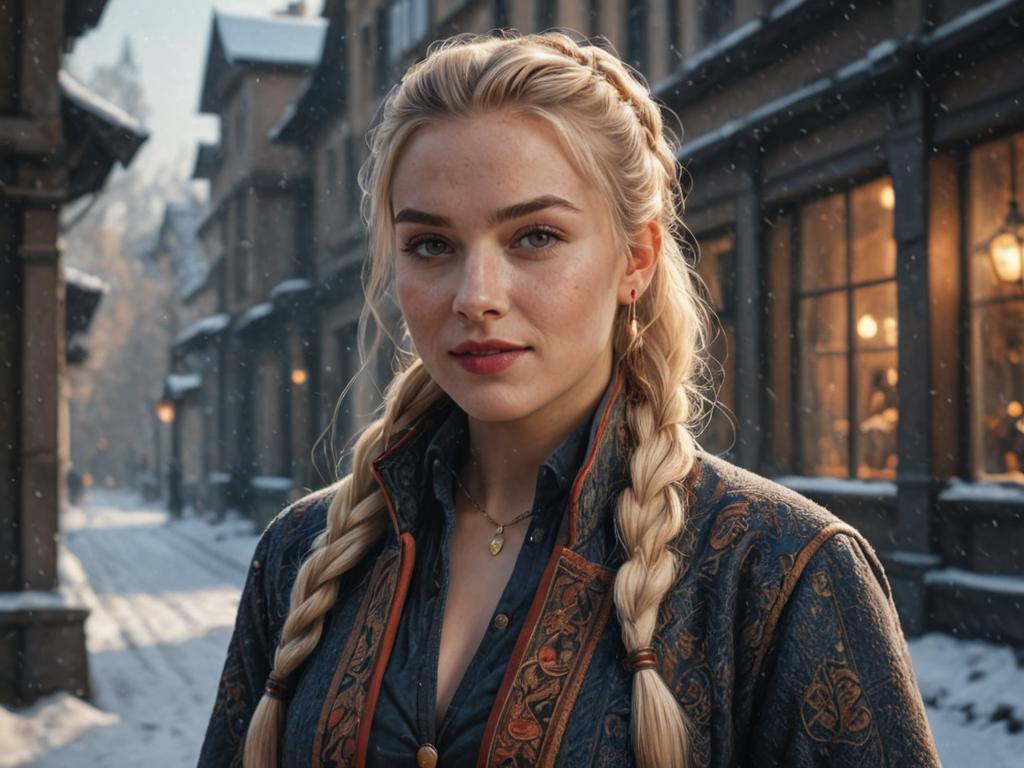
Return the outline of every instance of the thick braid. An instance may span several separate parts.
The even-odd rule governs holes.
[[[638,332],[634,338],[621,323],[616,344],[630,393],[625,416],[635,448],[629,459],[631,483],[618,497],[615,526],[628,558],[615,575],[614,599],[626,650],[630,653],[652,645],[662,600],[677,581],[682,563],[673,546],[683,533],[687,513],[678,486],[694,465],[697,446],[691,429],[701,397],[695,382],[701,366],[704,311],[695,299],[689,273],[676,240],[682,204],[678,184],[676,158],[665,136],[661,111],[640,79],[632,75],[616,56],[596,46],[581,47],[563,36],[546,36],[543,42],[588,68],[613,89],[612,97],[634,114],[641,150],[646,156],[646,168],[640,172],[632,206],[638,220],[657,219],[666,232],[659,271],[637,305]],[[655,667],[634,671],[631,713],[631,742],[639,768],[684,768],[690,764],[689,723],[676,697]]]
[[[418,360],[392,382],[385,397],[385,413],[364,430],[356,444],[352,473],[330,488],[334,493],[327,515],[327,525],[299,570],[291,594],[290,609],[282,630],[271,674],[275,679],[288,680],[318,644],[323,630],[323,618],[336,602],[339,588],[339,577],[354,566],[379,539],[387,526],[386,506],[370,470],[372,461],[385,450],[389,436],[421,416],[443,394]],[[245,745],[244,764],[247,768],[275,768],[278,763],[279,735],[286,705],[279,698],[263,695],[250,722]]]

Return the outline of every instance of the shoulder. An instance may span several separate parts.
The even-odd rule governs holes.
[[[780,484],[711,455],[700,453],[685,489],[693,558],[700,559],[726,551],[756,547],[767,555],[768,551],[780,556],[809,554],[838,532],[857,535],[855,530],[819,504]]]
[[[675,599],[688,601],[694,598],[714,607],[718,615],[710,620],[726,627],[741,628],[752,666],[756,668],[788,602],[799,585],[814,578],[814,571],[822,569],[814,564],[844,562],[857,565],[856,573],[879,588],[888,597],[889,588],[878,560],[869,544],[856,530],[817,503],[777,483],[703,452],[685,485],[688,523],[680,548],[684,565]]]

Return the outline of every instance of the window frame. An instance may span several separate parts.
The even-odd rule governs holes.
[[[805,433],[801,418],[801,379],[804,361],[803,347],[805,330],[800,323],[802,301],[833,295],[843,294],[846,304],[846,346],[843,354],[846,361],[846,415],[848,426],[846,441],[846,475],[836,479],[858,481],[870,479],[860,477],[858,472],[860,442],[856,425],[858,394],[856,356],[858,352],[856,333],[857,325],[855,295],[859,290],[886,285],[898,286],[898,260],[890,277],[853,281],[854,266],[853,251],[853,193],[859,187],[890,177],[887,171],[857,178],[839,188],[827,189],[824,193],[796,201],[779,211],[776,218],[780,219],[788,213],[790,217],[790,236],[789,267],[792,277],[789,301],[791,337],[790,399],[791,425],[795,432],[790,448],[789,464],[798,475],[809,477],[832,477],[807,470],[803,447]],[[803,219],[809,205],[837,194],[843,196],[844,225],[843,230],[843,246],[845,253],[845,278],[843,284],[803,290],[802,258],[804,239]],[[897,371],[902,375],[899,360],[899,336],[893,347],[871,349],[872,352],[895,352],[897,356]],[[899,329],[899,304],[897,296],[896,316]],[[897,436],[897,457],[900,458]]]

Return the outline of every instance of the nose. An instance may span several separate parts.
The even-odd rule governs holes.
[[[485,247],[479,247],[468,251],[462,261],[458,277],[458,283],[453,301],[453,311],[467,320],[474,322],[499,318],[507,313],[509,304],[506,266],[499,249],[492,249]]]

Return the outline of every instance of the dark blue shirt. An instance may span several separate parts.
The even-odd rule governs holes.
[[[466,414],[457,407],[434,434],[426,453],[426,475],[432,491],[427,497],[415,534],[417,554],[411,587],[385,674],[371,729],[367,759],[367,768],[417,768],[416,754],[421,745],[431,743],[439,750],[439,766],[454,767],[475,765],[488,718],[517,639],[552,550],[568,503],[572,484],[582,464],[597,425],[593,423],[611,389],[609,385],[600,404],[584,418],[538,469],[532,517],[513,571],[486,630],[445,713],[440,729],[436,727],[437,672],[445,598],[449,581],[449,543],[455,524],[455,489],[452,469],[458,466],[467,449],[469,434]]]

